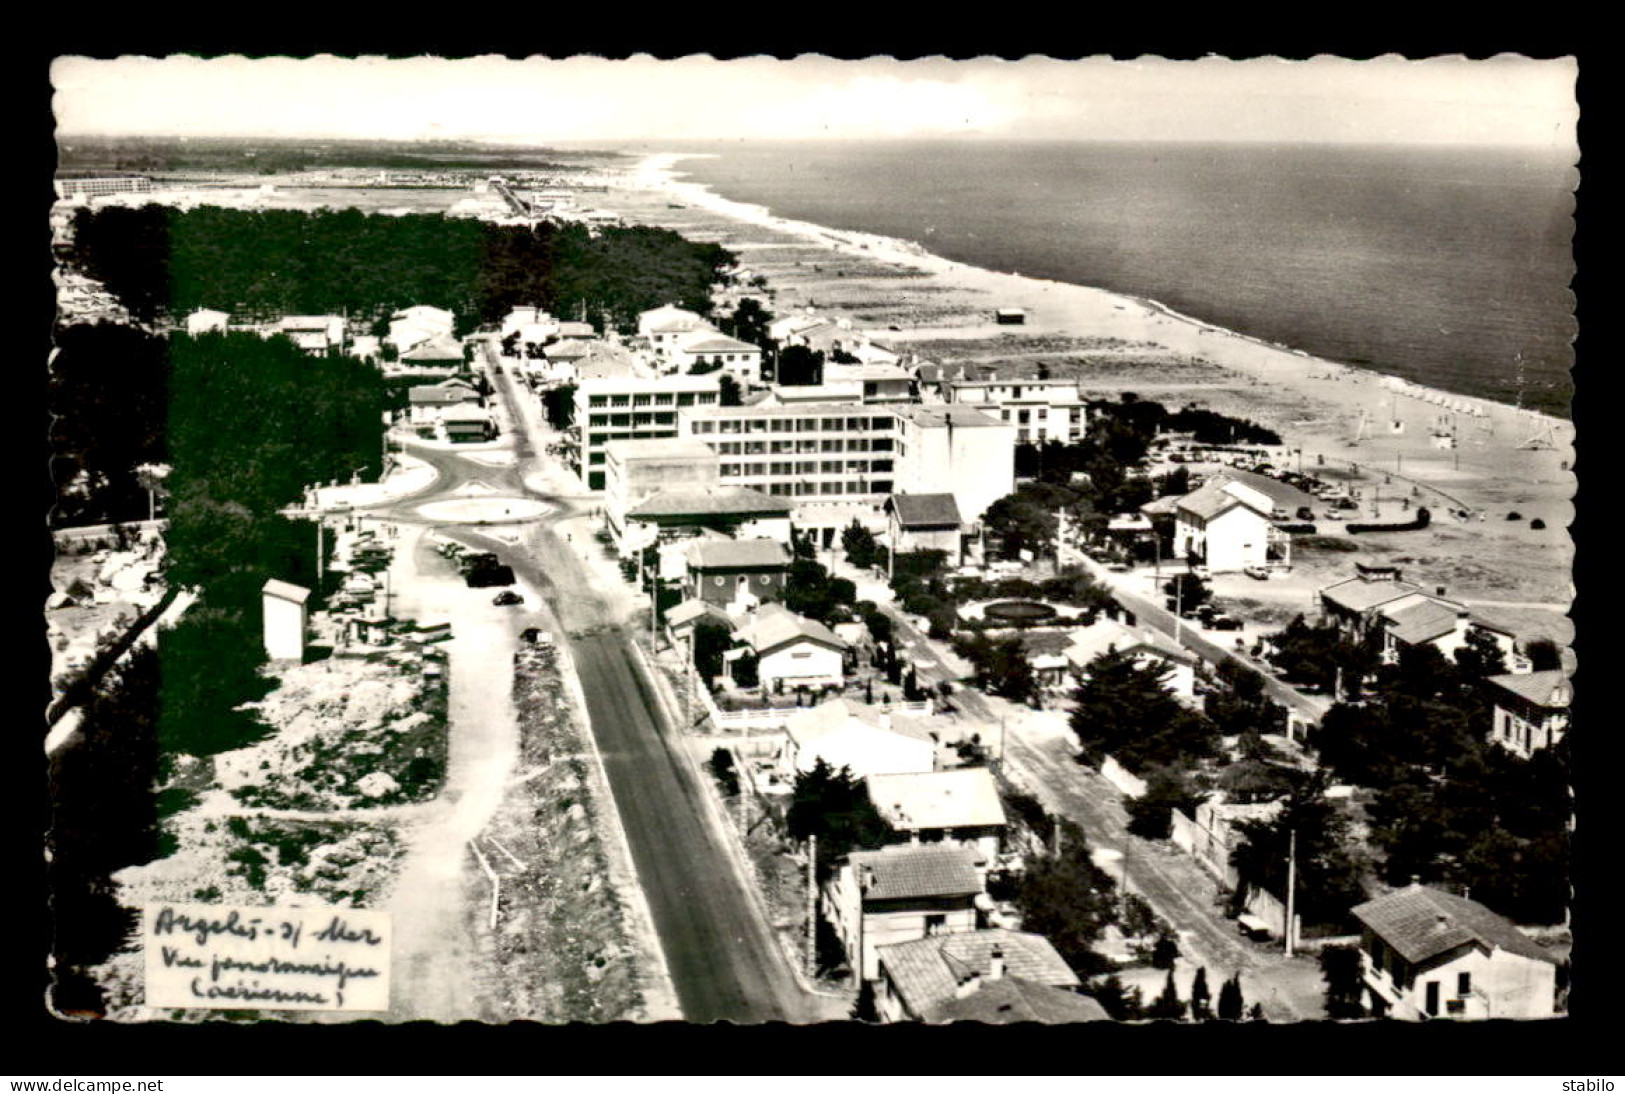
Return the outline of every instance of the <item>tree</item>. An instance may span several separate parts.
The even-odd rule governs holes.
[[[1186,1006],[1179,996],[1174,978],[1174,972],[1170,967],[1162,991],[1146,1010],[1146,1017],[1155,1020],[1168,1020],[1177,1021],[1182,1020],[1185,1014]]]
[[[779,352],[776,365],[775,382],[781,386],[813,386],[823,383],[824,354],[801,345],[786,346]]]
[[[823,880],[829,877],[835,863],[853,850],[875,849],[885,845],[892,836],[891,828],[874,807],[864,781],[856,779],[847,767],[835,772],[821,757],[811,770],[797,775],[785,820],[787,829],[793,838],[803,842],[816,835],[818,839],[818,877]]]
[[[1239,971],[1223,983],[1218,997],[1216,1017],[1221,1020],[1230,1021],[1240,1021],[1245,1010]]]
[[[773,318],[760,301],[752,297],[745,297],[737,303],[732,314],[722,319],[720,326],[725,333],[736,339],[754,344],[766,351],[773,345],[768,330]]]
[[[1174,600],[1174,604],[1181,613],[1189,615],[1195,612],[1205,603],[1211,599],[1211,588],[1202,578],[1193,573],[1177,573],[1163,587],[1164,593]]]
[[[842,546],[849,563],[860,570],[869,569],[874,563],[874,557],[878,545],[874,534],[854,519],[851,525],[842,532]]]
[[[1561,650],[1557,643],[1549,638],[1542,637],[1531,640],[1525,647],[1525,653],[1530,662],[1531,670],[1536,672],[1561,670],[1562,666]]]
[[[1192,812],[1204,797],[1186,773],[1176,766],[1160,765],[1152,768],[1146,779],[1147,789],[1141,797],[1130,799],[1126,804],[1130,817],[1129,832],[1146,839],[1165,839],[1169,837],[1172,821],[1172,812],[1177,809],[1187,813]]]
[[[1289,854],[1295,849],[1296,910],[1306,923],[1341,923],[1351,907],[1365,899],[1361,869],[1352,852],[1348,818],[1324,795],[1326,776],[1318,773],[1286,800],[1275,819],[1244,821],[1237,827],[1241,839],[1232,852],[1231,863],[1237,872],[1236,905],[1242,904],[1249,889],[1261,889],[1285,901]]]
[[[711,680],[723,674],[724,668],[723,654],[734,645],[733,632],[726,624],[703,618],[694,627],[692,639],[693,656],[695,668],[700,677],[708,686]]]
[[[1112,974],[1093,988],[1093,996],[1114,1021],[1136,1021],[1144,1017],[1144,1009],[1139,987],[1126,988],[1118,974]]]
[[[1205,967],[1199,967],[1192,985],[1190,1003],[1191,1017],[1193,1021],[1207,1021],[1213,1017],[1211,1006],[1211,996]]]
[[[724,373],[719,379],[719,406],[740,406],[742,402],[742,392],[738,381],[732,376]]]
[[[1180,952],[1177,942],[1172,934],[1165,931],[1158,936],[1154,945],[1151,959],[1153,967],[1172,970]]]
[[[1319,961],[1326,988],[1326,1016],[1334,1021],[1364,1017],[1365,1011],[1362,1001],[1364,988],[1360,952],[1357,947],[1350,945],[1325,946],[1321,951]]]
[[[1131,771],[1147,770],[1156,765],[1181,765],[1195,758],[1214,754],[1215,737],[1211,723],[1182,706],[1167,685],[1169,673],[1163,663],[1150,658],[1143,664],[1126,651],[1110,650],[1090,661],[1084,681],[1075,691],[1070,725],[1078,738],[1087,762],[1098,765],[1110,754]]]
[[[1061,820],[1063,846],[1059,855],[1029,855],[1013,898],[1022,914],[1023,929],[1046,936],[1063,958],[1081,977],[1105,970],[1106,963],[1091,947],[1112,918],[1114,882],[1093,863],[1083,831],[1071,822]]]
[[[1472,627],[1468,631],[1464,645],[1455,651],[1454,658],[1458,671],[1469,680],[1476,681],[1485,677],[1504,674],[1508,669],[1503,651],[1490,633],[1482,628]]]
[[[985,688],[993,694],[1017,703],[1031,704],[1036,698],[1039,690],[1037,677],[1021,640],[1015,636],[994,643],[991,658],[987,664]]]

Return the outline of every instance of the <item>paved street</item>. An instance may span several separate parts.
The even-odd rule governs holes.
[[[602,589],[552,526],[575,515],[576,499],[535,490],[525,484],[560,481],[534,462],[534,399],[493,368],[512,446],[471,446],[462,451],[406,442],[405,448],[440,472],[432,489],[371,512],[410,523],[436,524],[417,511],[422,504],[451,496],[526,497],[549,503],[550,512],[525,526],[440,525],[439,532],[476,550],[493,551],[514,568],[517,579],[544,598],[570,643],[593,732],[685,1020],[692,1022],[812,1021],[826,1016],[827,1004],[802,990],[724,845],[724,837],[705,803],[701,775],[665,718],[654,687],[632,645],[624,591]],[[517,613],[511,626],[517,628],[528,613]]]

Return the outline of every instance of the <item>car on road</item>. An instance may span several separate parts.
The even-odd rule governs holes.
[[[1121,562],[1114,562],[1107,565],[1107,569],[1112,572],[1119,573],[1129,572],[1131,568],[1128,564]]]
[[[1238,919],[1238,932],[1250,940],[1258,942],[1269,942],[1274,935],[1268,924],[1258,917],[1248,914],[1243,914]]]
[[[1248,566],[1244,568],[1244,572],[1247,576],[1256,580],[1265,581],[1269,580],[1269,572],[1265,567],[1259,566]]]
[[[494,606],[509,606],[518,605],[523,603],[523,597],[511,590],[504,590],[495,597],[492,602]]]
[[[1241,621],[1229,616],[1221,614],[1215,614],[1206,622],[1209,628],[1220,631],[1237,631],[1242,629],[1243,625]]]

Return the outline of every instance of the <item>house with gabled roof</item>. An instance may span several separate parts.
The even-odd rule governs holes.
[[[848,645],[823,624],[790,611],[778,603],[767,603],[751,609],[737,619],[736,638],[757,657],[759,683],[764,689],[799,688],[818,689],[841,686],[844,681],[845,661]]]
[[[761,348],[712,330],[695,330],[677,335],[665,345],[664,358],[670,370],[686,373],[696,368],[728,374],[746,388],[759,386],[761,377]]]
[[[951,845],[895,846],[873,851],[853,851],[822,889],[822,912],[843,945],[853,969],[861,980],[874,981],[879,974],[877,948],[947,934],[975,931],[977,925],[976,896],[985,890],[975,850]]]
[[[953,493],[894,493],[883,503],[888,522],[888,541],[892,552],[907,552],[923,550],[942,550],[948,553],[948,565],[957,565],[961,559],[964,523]]]
[[[1540,750],[1557,744],[1568,729],[1572,691],[1567,674],[1559,669],[1536,672],[1490,676],[1484,682],[1494,708],[1490,740],[1525,760]]]
[[[1039,934],[999,929],[936,935],[877,948],[878,977],[875,987],[875,1011],[882,1022],[915,1021],[931,1022],[976,1021],[998,1024],[1028,1021],[1055,1023],[1105,1020],[1109,1016],[1095,999],[1076,993],[1081,981],[1048,940]]]
[[[1410,1020],[1551,1017],[1556,1011],[1556,959],[1506,919],[1475,901],[1414,883],[1408,887],[1354,907],[1352,914],[1362,925],[1361,952],[1368,1007],[1372,1014]]]
[[[1275,504],[1269,495],[1248,484],[1215,477],[1172,503],[1174,519],[1174,551],[1178,558],[1194,557],[1213,572],[1233,572],[1270,565],[1291,566],[1291,535],[1275,528]],[[1165,498],[1141,508],[1151,516],[1167,506]]]
[[[1523,664],[1513,631],[1469,609],[1464,603],[1446,598],[1442,586],[1430,594],[1420,586],[1402,580],[1398,571],[1390,567],[1365,568],[1354,577],[1320,588],[1318,596],[1323,618],[1336,626],[1355,641],[1375,641],[1385,662],[1394,663],[1405,648],[1432,645],[1448,658],[1465,645],[1475,632],[1489,637],[1511,664]]]
[[[791,559],[790,548],[776,539],[752,539],[699,539],[688,545],[685,552],[689,569],[684,589],[688,596],[721,605],[731,604],[747,593],[758,601],[782,601]]]
[[[412,369],[440,369],[461,370],[466,362],[464,346],[449,334],[443,334],[426,340],[410,350],[399,355],[400,364]]]

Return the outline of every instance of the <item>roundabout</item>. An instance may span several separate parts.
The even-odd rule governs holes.
[[[553,512],[554,506],[533,499],[518,497],[489,496],[454,498],[423,503],[412,509],[415,515],[436,523],[491,524],[514,523],[534,520]]]

